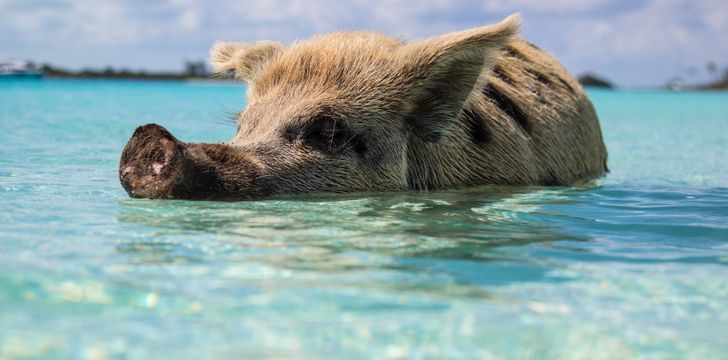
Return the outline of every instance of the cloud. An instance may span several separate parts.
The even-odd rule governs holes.
[[[512,0],[507,2],[495,0],[489,0],[484,2],[483,8],[487,10],[496,11],[507,11],[514,8],[523,9],[532,12],[545,13],[564,12],[573,13],[597,10],[614,2],[607,0],[593,0],[589,1],[577,0],[552,0],[548,1],[536,0]]]
[[[109,65],[159,69],[179,67],[183,59],[204,57],[210,44],[217,39],[272,39],[286,42],[337,29],[359,29],[379,31],[390,35],[417,38],[496,22],[511,13],[521,10],[525,20],[523,35],[555,55],[576,72],[591,70],[603,73],[620,83],[636,85],[661,83],[671,76],[683,74],[688,66],[701,66],[710,59],[728,66],[728,49],[722,36],[728,31],[728,3],[723,0],[635,0],[630,2],[607,0],[479,0],[448,1],[444,0],[403,1],[399,0],[351,0],[346,2],[330,0],[278,0],[262,1],[240,0],[97,1],[93,0],[0,0],[0,53],[48,61],[70,67]]]

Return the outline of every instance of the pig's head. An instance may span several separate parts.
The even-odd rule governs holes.
[[[158,198],[247,199],[282,194],[332,192],[389,191],[408,189],[408,176],[416,175],[418,164],[408,163],[408,152],[418,151],[416,144],[445,141],[482,73],[490,70],[500,49],[517,32],[519,17],[513,16],[498,24],[409,43],[369,33],[333,33],[285,46],[274,42],[242,43],[218,43],[211,49],[212,65],[216,72],[232,72],[248,85],[248,104],[237,116],[237,133],[231,141],[221,144],[182,143],[159,125],[146,125],[138,128],[123,151],[119,172],[122,185],[132,197]]]

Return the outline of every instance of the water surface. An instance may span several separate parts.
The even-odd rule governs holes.
[[[156,121],[184,141],[224,141],[236,131],[229,118],[244,105],[244,90],[241,86],[168,82],[43,80],[0,82],[0,358],[176,359],[185,358],[547,358],[671,358],[716,359],[728,356],[728,93],[590,92],[600,115],[609,154],[610,176],[580,187],[492,187],[423,193],[365,194],[240,202],[207,202],[131,200],[117,182],[117,163],[122,148],[137,125]]]

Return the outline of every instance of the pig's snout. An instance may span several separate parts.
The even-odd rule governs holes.
[[[122,152],[119,167],[119,178],[123,187],[132,198],[177,199],[202,199],[206,200],[219,199],[250,199],[271,194],[272,184],[260,181],[262,165],[247,152],[239,148],[225,144],[186,143],[178,140],[164,128],[154,123],[137,128]]]
[[[183,157],[181,153],[184,149],[185,144],[179,141],[167,130],[157,124],[148,124],[137,128],[122,152],[119,168],[119,178],[123,187],[132,198],[171,198],[174,187],[181,176]]]

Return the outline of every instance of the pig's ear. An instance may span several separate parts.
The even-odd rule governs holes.
[[[249,83],[253,82],[271,61],[277,57],[283,50],[283,45],[277,42],[265,41],[250,43],[218,42],[214,44],[210,52],[211,59],[210,61],[214,72],[219,74],[229,72],[234,72],[235,77]]]
[[[455,126],[455,121],[479,79],[481,74],[490,70],[495,64],[496,56],[501,49],[518,31],[521,19],[519,14],[514,14],[498,24],[439,36],[406,45],[401,48],[399,53],[406,85],[407,121],[415,133],[425,140],[431,142],[437,141]]]

